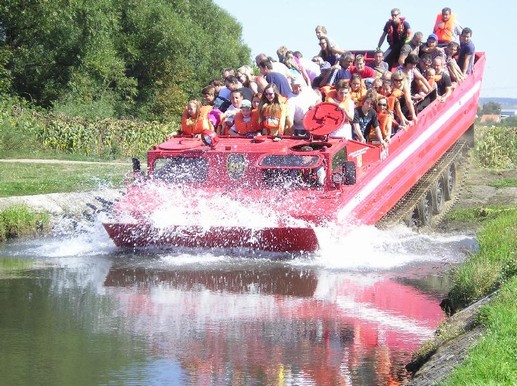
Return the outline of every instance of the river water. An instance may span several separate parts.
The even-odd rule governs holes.
[[[259,254],[243,250],[152,250],[124,251],[116,249],[97,222],[42,239],[13,241],[0,245],[0,383],[7,385],[340,385],[394,385],[407,379],[404,366],[421,343],[431,337],[443,316],[439,303],[448,289],[447,271],[477,245],[472,237],[463,235],[423,235],[404,228],[387,231],[362,226],[339,240],[327,240],[319,253],[306,256],[286,256]]]

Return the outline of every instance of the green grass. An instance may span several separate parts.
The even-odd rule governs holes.
[[[31,163],[1,162],[0,167],[0,197],[70,192],[94,190],[103,187],[124,187],[124,176],[131,168],[131,164],[115,164],[51,163]]]
[[[478,239],[480,246],[479,252],[474,254],[463,264],[454,270],[453,286],[449,294],[449,298],[454,308],[461,308],[495,290],[506,280],[509,271],[505,268],[509,265],[515,265],[517,260],[517,218],[517,208],[509,208],[492,213],[493,219],[484,224],[483,228],[478,235]]]
[[[23,204],[16,204],[0,211],[0,241],[6,240],[8,238],[13,238],[23,236],[35,235],[41,232],[47,231],[50,225],[50,216],[46,213],[31,210],[29,207]]]
[[[462,365],[455,369],[444,384],[449,385],[515,385],[517,378],[517,342],[515,330],[517,325],[517,307],[515,301],[515,295],[517,291],[517,276],[513,276],[502,288],[492,303],[482,308],[478,319],[486,328],[486,334],[471,350]]]
[[[477,323],[485,327],[486,332],[470,351],[466,360],[451,373],[442,385],[514,385],[517,378],[517,341],[515,332],[517,324],[517,309],[515,298],[517,291],[517,223],[517,208],[485,208],[486,214],[482,216],[484,223],[478,234],[480,249],[453,271],[453,286],[449,294],[449,299],[453,307],[458,310],[487,295],[496,290],[498,291],[491,302],[483,307],[477,317]],[[435,351],[439,342],[446,342],[462,334],[464,330],[452,327],[446,321],[437,331],[437,341],[425,343],[416,354],[422,358]],[[480,216],[473,210],[466,210],[458,214],[459,218],[465,218],[469,221]]]
[[[517,179],[511,178],[502,178],[504,179],[497,180],[490,183],[489,185],[493,187],[500,188],[517,187]]]
[[[469,257],[464,263],[452,271],[453,286],[449,294],[452,307],[459,310],[497,290],[492,300],[481,308],[475,323],[484,327],[485,333],[469,352],[465,361],[454,370],[441,385],[514,385],[517,378],[517,341],[516,337],[517,313],[515,298],[517,291],[517,222],[517,208],[492,208],[483,218],[484,223],[478,234],[480,249]],[[437,329],[436,338],[426,343],[414,354],[413,359],[419,362],[424,360],[442,344],[460,336],[464,333],[464,326],[451,323],[447,320]],[[479,216],[472,210],[464,210],[459,216],[469,220]]]
[[[514,210],[513,207],[497,205],[491,205],[486,207],[454,209],[445,216],[448,221],[460,222],[467,226],[472,226],[477,227],[497,218],[500,214],[505,212]]]

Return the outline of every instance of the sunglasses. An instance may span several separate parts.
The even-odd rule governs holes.
[[[393,79],[393,81],[398,81],[396,82],[401,81],[402,81],[402,79]]]
[[[276,94],[273,92],[268,92],[264,93],[266,96],[273,96]]]

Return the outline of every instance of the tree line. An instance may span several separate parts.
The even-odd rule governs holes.
[[[0,3],[0,94],[28,99],[32,104],[56,113],[95,118],[110,118],[133,117],[146,120],[170,121],[180,115],[188,99],[199,94],[201,88],[214,78],[219,77],[224,67],[235,67],[250,63],[250,50],[242,41],[242,26],[226,12],[209,0],[5,0]]]

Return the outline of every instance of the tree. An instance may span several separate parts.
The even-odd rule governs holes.
[[[145,119],[172,119],[179,114],[190,97],[199,95],[200,88],[219,75],[223,67],[232,66],[236,67],[250,62],[250,49],[241,42],[242,27],[210,0],[53,0],[6,0],[0,4],[0,91],[9,90],[41,106],[67,112],[71,114],[110,116],[136,115]]]
[[[501,104],[491,101],[484,104],[481,109],[481,114],[500,114],[501,110]]]

